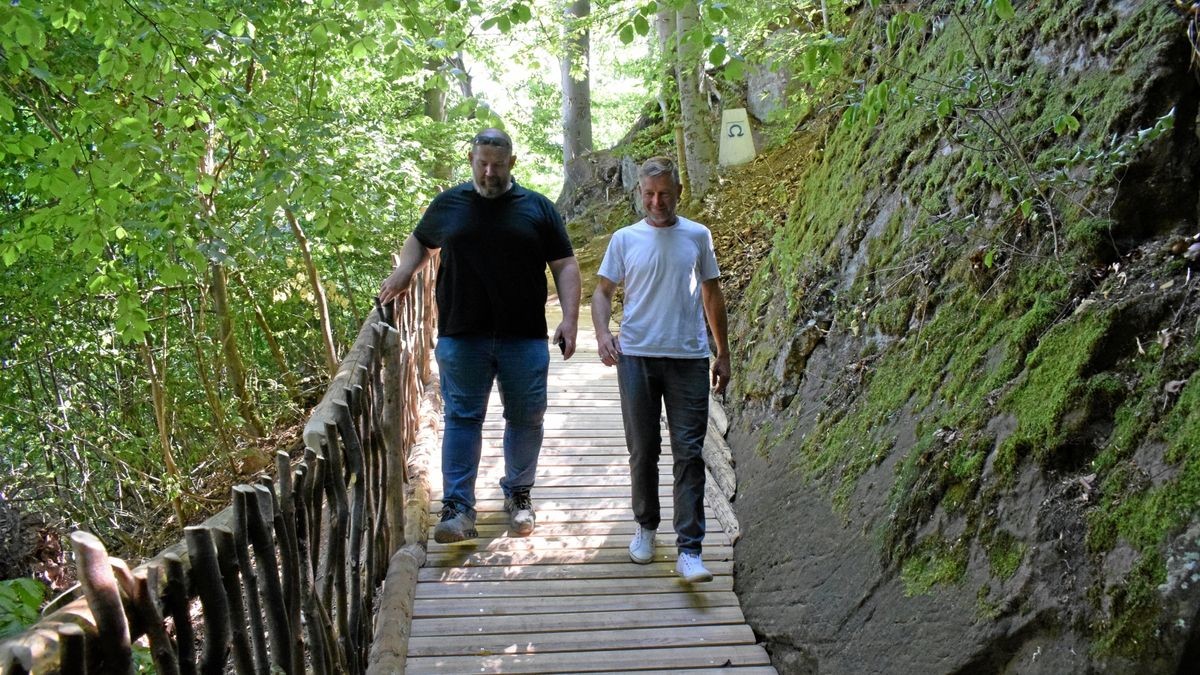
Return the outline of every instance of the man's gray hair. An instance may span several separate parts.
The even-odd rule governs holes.
[[[665,175],[669,175],[676,186],[681,184],[679,172],[675,162],[670,158],[663,156],[656,156],[645,161],[640,167],[638,176],[640,181],[641,179]]]

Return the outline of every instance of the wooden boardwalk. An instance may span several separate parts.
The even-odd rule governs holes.
[[[600,364],[590,326],[580,331],[580,351],[565,363],[555,347],[552,352],[545,439],[533,495],[538,527],[529,538],[509,537],[499,482],[503,469],[501,442],[503,419],[498,397],[494,392],[485,425],[483,457],[477,487],[479,539],[445,546],[430,540],[427,564],[419,573],[407,666],[409,673],[500,673],[702,672],[776,673],[745,622],[732,589],[732,546],[710,510],[703,560],[716,577],[710,583],[690,585],[675,577],[669,445],[664,441],[661,488],[664,509],[655,562],[638,566],[629,560],[627,548],[634,526],[630,504],[630,486],[614,370]],[[435,457],[430,474],[436,498],[440,493],[440,459]],[[433,501],[434,519],[441,503]]]

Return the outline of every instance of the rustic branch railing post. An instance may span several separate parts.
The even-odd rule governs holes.
[[[304,429],[304,455],[294,467],[286,452],[275,455],[275,479],[233,488],[231,506],[200,525],[186,528],[183,539],[131,572],[121,560],[111,559],[94,535],[72,533],[81,589],[55,600],[49,614],[30,630],[0,642],[0,675],[20,673],[132,673],[134,641],[146,641],[159,673],[186,675],[233,672],[266,675],[273,672],[358,675],[368,669],[377,593],[397,550],[423,542],[428,496],[425,468],[411,463],[427,459],[436,422],[431,421],[430,386],[435,266],[416,275],[412,292],[388,311],[372,311]]]

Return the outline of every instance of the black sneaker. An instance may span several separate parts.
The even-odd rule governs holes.
[[[529,492],[523,491],[515,492],[512,496],[505,499],[505,511],[509,514],[510,534],[518,536],[527,536],[534,530],[536,519]]]
[[[441,514],[441,520],[436,526],[434,532],[434,540],[439,543],[452,543],[474,538],[478,536],[475,524],[475,519],[455,503],[451,502],[444,505]]]

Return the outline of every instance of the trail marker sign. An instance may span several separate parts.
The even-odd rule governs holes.
[[[756,155],[747,113],[745,108],[723,110],[722,118],[718,160],[720,165],[725,166],[741,164],[751,161]]]

